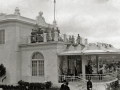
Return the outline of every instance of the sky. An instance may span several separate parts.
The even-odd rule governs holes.
[[[62,33],[66,33],[69,35],[75,35],[80,34],[81,37],[86,38],[87,38],[89,43],[97,43],[95,42],[106,43],[111,44],[117,48],[120,49],[120,0],[56,0],[56,15],[57,25]],[[42,11],[43,13],[43,17],[44,17],[46,22],[51,24],[53,23],[54,15],[54,5],[53,1],[55,0],[0,0],[0,4],[1,8],[0,7],[0,12],[8,14],[13,14],[16,7],[19,7],[21,15],[22,16],[27,17],[32,19],[36,19],[36,16],[38,16],[38,12]]]

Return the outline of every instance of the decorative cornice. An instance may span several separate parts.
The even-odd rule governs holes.
[[[46,42],[36,43],[24,44],[20,44],[19,47],[25,47],[36,46],[40,46],[49,45],[47,46],[52,45],[65,45],[66,43],[65,42],[53,41],[51,42]]]
[[[0,16],[0,23],[11,21],[15,21],[29,24],[34,25],[36,24],[36,20],[35,20],[25,17],[12,14],[7,15],[5,14],[1,15]],[[50,26],[53,26],[51,25],[46,23],[46,25],[42,26],[43,25],[38,25],[41,27],[46,28]]]

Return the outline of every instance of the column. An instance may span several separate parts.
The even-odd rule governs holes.
[[[64,34],[64,42],[67,42],[67,36],[68,35]]]
[[[83,44],[83,39],[84,38],[80,37],[80,44]]]
[[[64,60],[66,61],[66,65],[65,63],[67,70],[67,74],[68,74],[69,62],[68,64],[67,56],[64,56],[65,59]],[[67,79],[66,78],[66,75],[65,74],[63,80]]]
[[[85,71],[85,67],[86,57],[84,56],[82,56],[82,71],[83,79],[86,79]]]
[[[55,35],[54,40],[57,41],[58,41],[58,33],[59,32],[55,31]]]
[[[49,41],[52,41],[52,35],[50,34],[52,34],[50,30],[49,35]]]
[[[99,59],[98,55],[96,55],[96,59],[97,69],[97,74],[99,70]]]
[[[44,42],[47,42],[47,38],[46,37],[47,33],[44,33]]]
[[[88,40],[86,38],[85,40],[85,46],[89,45],[88,44]]]

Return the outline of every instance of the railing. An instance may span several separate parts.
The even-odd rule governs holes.
[[[94,82],[105,82],[113,80],[117,78],[116,74],[114,73],[110,73],[106,74],[86,74],[86,79],[83,78],[82,74],[79,76],[74,76],[60,75],[59,78],[59,82],[63,82],[61,81],[66,80],[70,82],[77,82],[83,80],[81,81],[85,81],[89,79],[90,79]]]
[[[83,79],[82,78],[81,76],[72,76],[60,75],[59,77],[59,81],[60,83],[64,81],[62,80],[66,80],[70,82],[77,82]]]
[[[52,32],[48,33],[38,34],[22,37],[21,36],[20,44],[27,44],[34,43],[49,42],[56,41],[65,42],[73,44],[83,44],[84,45],[88,43],[84,43],[85,41],[85,39],[81,38],[80,40],[76,37],[72,35],[68,35],[59,33],[55,31],[54,33],[50,33]]]
[[[86,74],[86,80],[89,80],[90,79],[94,81],[103,81],[105,79],[106,75],[104,74]]]
[[[87,80],[90,79],[95,82],[105,82],[113,80],[117,78],[117,74],[115,73],[107,73],[105,74],[86,74],[86,78]]]
[[[43,42],[44,38],[43,40],[43,34],[40,34],[36,35],[31,35],[31,43],[38,43]]]
[[[37,43],[44,42],[44,35],[42,34],[37,34],[39,35],[34,35],[23,37],[20,38],[20,44],[24,44]]]

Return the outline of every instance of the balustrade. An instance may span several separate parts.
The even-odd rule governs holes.
[[[59,82],[62,82],[64,80],[68,80],[66,81],[72,82],[81,81],[81,80],[85,81],[89,79],[90,79],[94,82],[105,82],[110,81],[116,79],[116,76],[112,74],[86,74],[86,80],[84,79],[83,78],[82,74],[78,76],[74,76],[62,75],[59,76]]]
[[[64,41],[64,35],[63,34],[59,34],[58,41]]]
[[[43,39],[43,34],[39,34],[35,35],[31,35],[31,43],[37,43],[45,41]]]
[[[67,80],[69,82],[77,82],[83,79],[79,76],[72,76],[60,75],[59,77],[59,81],[60,83],[64,81],[62,80]]]
[[[21,37],[21,42],[20,40],[21,44],[39,43],[44,42],[60,41],[65,42],[72,44],[77,44],[75,45],[82,44],[82,41],[86,42],[83,44],[87,44],[87,39],[81,39],[79,35],[79,33],[77,37],[72,35],[68,35],[59,33],[56,29],[56,31],[52,30],[54,31],[41,31],[41,28],[37,29],[39,30],[33,30],[33,28],[30,36]]]

